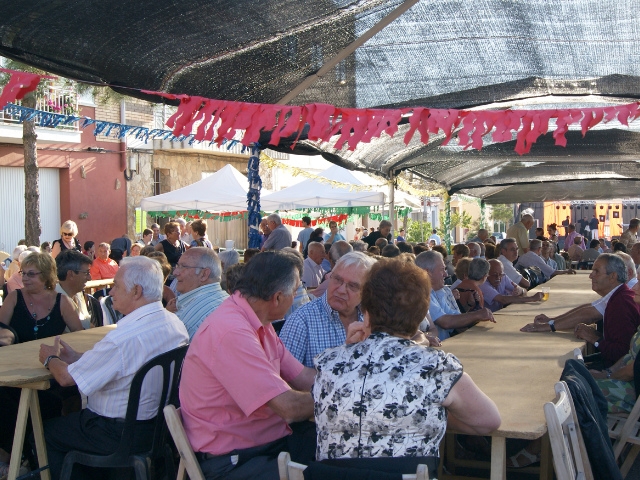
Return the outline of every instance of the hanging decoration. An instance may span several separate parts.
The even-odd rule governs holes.
[[[260,194],[262,186],[262,181],[259,172],[260,163],[259,154],[259,147],[256,143],[251,146],[251,154],[249,159],[247,168],[248,174],[249,189],[247,195],[247,201],[249,217],[248,220],[248,244],[249,248],[260,248],[262,237],[259,230],[259,226],[261,222],[260,205]]]
[[[248,212],[244,211],[238,212],[233,212],[215,213],[198,210],[186,210],[184,211],[148,211],[147,214],[155,217],[172,218],[180,217],[181,218],[188,218],[194,220],[200,219],[207,220],[216,220],[225,222],[240,219],[248,219]]]
[[[521,155],[528,153],[539,137],[549,132],[551,122],[555,123],[553,137],[557,146],[567,146],[566,134],[571,125],[580,125],[583,137],[588,130],[601,123],[616,120],[626,126],[640,115],[639,103],[592,108],[536,110],[476,110],[434,109],[419,107],[396,109],[370,109],[340,108],[327,104],[309,104],[300,106],[261,104],[210,99],[197,96],[140,90],[144,93],[180,101],[178,109],[165,123],[172,131],[123,125],[66,115],[31,110],[29,115],[37,115],[41,122],[71,122],[82,120],[82,128],[95,124],[95,133],[106,135],[117,132],[119,139],[129,134],[145,141],[156,138],[193,142],[209,141],[218,144],[241,137],[241,143],[248,147],[258,142],[262,133],[269,133],[269,145],[278,145],[281,138],[297,135],[298,139],[306,127],[309,141],[329,142],[336,136],[334,147],[339,150],[346,146],[353,151],[359,143],[367,143],[385,133],[392,137],[398,130],[399,122],[409,118],[409,128],[404,137],[404,143],[408,144],[415,134],[419,132],[421,142],[427,144],[431,134],[445,134],[444,146],[456,135],[460,146],[479,150],[484,146],[484,137],[490,134],[494,142],[508,142],[516,135],[515,151]],[[0,108],[36,89],[40,79],[55,77],[1,69],[11,77],[0,95]]]
[[[260,104],[209,99],[195,96],[170,94],[143,90],[144,93],[180,101],[177,112],[165,122],[175,136],[190,135],[195,124],[199,124],[195,134],[195,140],[219,143],[242,134],[242,143],[246,145],[258,141],[261,133],[270,132],[269,145],[278,145],[281,138],[297,134],[299,138],[304,128],[308,126],[307,138],[311,141],[330,142],[335,135],[339,136],[333,146],[339,151],[346,143],[349,150],[354,150],[359,143],[367,143],[385,133],[392,137],[397,132],[400,121],[409,116],[409,128],[403,139],[407,145],[418,131],[420,140],[427,145],[431,134],[445,133],[444,146],[457,134],[458,144],[464,148],[482,149],[485,135],[491,134],[494,142],[510,141],[516,133],[515,151],[521,155],[527,153],[540,136],[548,133],[550,121],[555,120],[554,138],[556,145],[566,146],[566,134],[570,125],[580,124],[583,136],[597,124],[616,119],[625,126],[640,115],[638,102],[608,107],[541,110],[471,110],[415,108],[391,109],[366,109],[340,108],[326,104],[310,104],[299,106]]]
[[[0,68],[0,72],[8,74],[10,78],[5,85],[0,96],[0,109],[9,103],[23,98],[28,93],[36,90],[41,79],[53,79],[56,77],[37,74]]]
[[[396,189],[415,196],[420,197],[439,197],[443,195],[445,189],[429,190],[424,190],[416,188],[401,178],[399,177],[395,177],[397,187]]]
[[[348,222],[350,218],[350,216],[346,214],[340,214],[326,217],[322,217],[311,220],[311,227],[318,227],[322,225],[327,225],[331,222],[335,222],[339,225],[342,225]],[[289,218],[282,218],[282,222],[283,224],[302,228],[303,226],[302,220],[300,220]]]
[[[356,192],[369,191],[373,191],[375,186],[369,185],[358,185],[336,181],[308,172],[303,169],[297,167],[293,167],[282,162],[277,161],[268,155],[263,151],[260,155],[260,159],[262,164],[270,168],[278,168],[287,171],[293,176],[302,176],[306,178],[315,180],[319,183],[331,185],[332,188],[341,188]]]

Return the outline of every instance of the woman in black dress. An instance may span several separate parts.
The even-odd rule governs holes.
[[[76,223],[70,220],[68,220],[62,224],[60,230],[61,238],[54,241],[51,247],[51,256],[55,259],[60,252],[69,249],[73,249],[82,252],[82,249],[80,244],[76,237],[78,233],[78,228]]]
[[[21,272],[24,288],[13,291],[7,297],[0,311],[0,322],[12,329],[0,328],[0,346],[45,338],[62,334],[67,327],[72,331],[82,330],[83,328],[72,302],[67,296],[56,292],[57,274],[56,265],[52,256],[47,253],[38,253],[34,252],[26,257],[21,265]],[[0,387],[0,404],[4,410],[0,418],[0,448],[9,454],[12,444],[20,395],[20,389],[9,387]],[[61,414],[61,401],[47,389],[38,393],[40,399],[41,415],[44,420]],[[0,471],[4,467],[0,461]]]
[[[170,222],[165,225],[164,230],[167,239],[161,241],[156,245],[155,250],[164,253],[173,270],[182,254],[185,252],[187,247],[185,243],[180,240],[181,232],[180,225],[175,222]]]

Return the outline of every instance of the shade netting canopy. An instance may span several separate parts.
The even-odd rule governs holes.
[[[368,206],[383,206],[385,199],[384,193],[370,190],[355,191],[345,186],[335,186],[325,182],[324,178],[345,184],[360,186],[370,185],[368,181],[364,181],[353,173],[338,166],[331,166],[318,175],[324,180],[314,179],[307,179],[276,192],[261,197],[261,209],[266,211],[292,210],[322,208],[342,208]]]
[[[227,165],[218,171],[200,181],[182,188],[162,194],[145,198],[141,202],[141,207],[143,211],[152,212],[191,211],[225,212],[242,211],[247,210],[247,204],[248,182],[247,178],[231,165]]]
[[[222,100],[272,104],[280,102],[292,105],[319,103],[359,109],[424,107],[446,109],[581,109],[625,104],[640,99],[640,27],[636,19],[640,2],[611,0],[526,1],[392,0],[238,0],[177,2],[161,0],[87,2],[83,0],[19,2],[0,0],[0,54],[73,79],[114,86],[118,91],[143,98],[171,102],[140,90],[195,95]],[[410,123],[409,113],[393,137],[384,134],[351,150],[346,146],[335,149],[335,142],[310,141],[304,134],[283,139],[272,148],[299,154],[316,154],[347,168],[377,173],[387,178],[405,170],[443,185],[448,192],[475,195],[491,203],[542,200],[623,198],[637,195],[640,179],[637,167],[638,128],[635,121],[629,127],[613,120],[583,135],[579,126],[566,134],[567,147],[556,146],[549,132],[534,144],[527,155],[514,154],[516,139],[486,140],[481,151],[457,148],[457,130],[448,144],[443,145],[444,135],[434,134],[424,143],[416,134],[407,145],[402,141]],[[381,22],[403,4],[410,7],[384,27]],[[318,80],[298,90],[300,83],[317,75]],[[350,50],[345,49],[355,41],[367,39]]]

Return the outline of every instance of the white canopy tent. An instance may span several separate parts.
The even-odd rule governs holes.
[[[191,185],[160,195],[144,198],[141,203],[141,207],[144,211],[153,212],[160,212],[194,210],[216,212],[247,211],[248,178],[231,165],[227,165],[220,170],[208,177]]]
[[[384,205],[385,195],[379,191],[359,191],[351,190],[347,187],[334,187],[328,183],[323,183],[315,179],[307,179],[284,189],[261,197],[261,209],[265,211],[290,210],[313,208],[347,207],[368,206],[380,206]],[[371,181],[359,176],[358,172],[350,171],[338,166],[333,166],[319,174],[319,177],[350,185],[371,185]]]

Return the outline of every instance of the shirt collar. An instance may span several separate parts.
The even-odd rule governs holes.
[[[137,321],[143,316],[155,312],[159,312],[165,309],[164,308],[160,300],[156,302],[152,302],[148,304],[138,308],[126,315],[120,320],[118,321],[117,325],[120,326]]]
[[[237,305],[245,314],[252,328],[257,331],[264,327],[264,326],[246,299],[242,296],[240,292],[237,291],[228,299]]]

